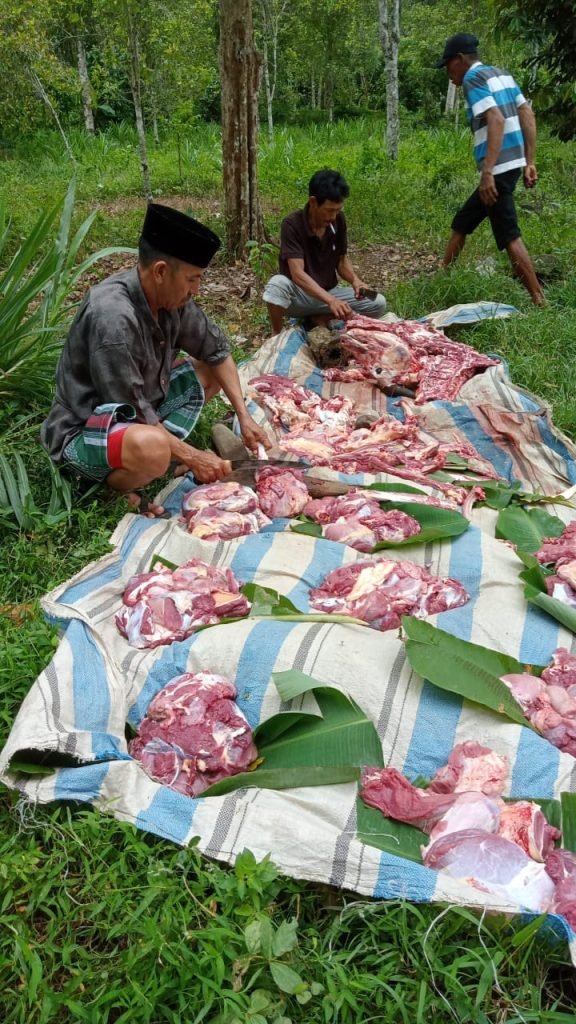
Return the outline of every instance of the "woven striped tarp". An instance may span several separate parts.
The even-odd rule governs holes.
[[[356,838],[355,784],[272,791],[250,788],[227,796],[192,800],[152,781],[126,751],[125,722],[137,726],[152,696],[174,676],[185,671],[212,670],[235,680],[239,704],[253,726],[283,708],[271,677],[273,672],[296,668],[350,694],[377,725],[385,761],[411,777],[435,773],[455,743],[473,738],[508,756],[511,766],[508,794],[519,797],[550,797],[576,788],[576,762],[527,728],[505,723],[498,717],[437,689],[412,672],[396,630],[384,633],[356,625],[249,619],[204,630],[185,641],[147,651],[133,650],[115,628],[114,618],[129,576],[149,569],[154,554],[176,563],[197,556],[219,566],[230,566],[241,582],[254,581],[279,590],[306,612],[309,590],[334,568],[366,557],[343,545],[287,532],[283,520],[264,533],[228,542],[207,543],[187,534],[177,518],[157,522],[128,514],[113,535],[114,550],[44,597],[44,610],[64,631],[56,653],[25,699],[0,760],[3,782],[34,800],[74,799],[89,802],[143,829],[184,845],[197,836],[202,852],[229,862],[247,846],[259,857],[269,852],[280,869],[295,877],[330,883],[370,896],[450,903],[514,912],[516,908],[446,875],[361,844]],[[511,549],[494,539],[495,512],[475,510],[470,529],[453,541],[397,550],[393,557],[426,565],[435,574],[458,577],[472,596],[469,604],[430,620],[457,636],[507,653],[526,663],[545,663],[558,645],[574,648],[573,635],[539,610],[526,604],[518,577],[519,562]],[[508,384],[504,370],[485,374],[466,386],[470,400],[422,408],[422,414],[467,432],[500,471],[516,474],[528,485],[560,490],[576,479],[571,444],[555,432],[537,400]],[[295,373],[308,384],[301,333],[294,330],[266,344],[253,363],[243,368],[243,380],[262,372]],[[51,775],[29,777],[9,771],[10,758],[33,749],[55,752],[64,764]],[[518,418],[518,431],[492,438],[496,409]],[[177,512],[189,480],[172,485],[162,500]],[[528,422],[533,433],[533,445],[524,447]],[[575,961],[576,938],[565,925]],[[570,509],[550,507],[568,522]]]

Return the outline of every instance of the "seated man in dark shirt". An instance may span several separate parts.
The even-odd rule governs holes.
[[[204,270],[221,244],[218,236],[194,219],[167,206],[149,204],[139,243],[139,264],[131,270],[117,273],[90,289],[77,314],[65,342],[56,373],[56,393],[50,412],[41,429],[42,442],[55,462],[70,466],[89,479],[105,481],[110,488],[128,494],[133,505],[140,503],[139,490],[166,473],[171,462],[179,463],[182,471],[190,470],[201,484],[218,481],[230,471],[230,463],[211,452],[194,448],[186,441],[205,402],[222,390],[236,411],[244,444],[254,451],[259,442],[270,448],[269,440],[248,413],[226,336],[194,302]],[[161,514],[162,508],[150,505],[150,515]]]
[[[349,188],[345,180],[336,170],[322,170],[315,173],[309,183],[309,200],[304,208],[291,214],[282,221],[279,267],[279,273],[268,281],[263,295],[275,335],[280,331],[285,315],[312,320],[316,324],[324,325],[332,319],[347,319],[355,312],[377,319],[383,316],[386,305],[385,297],[378,293],[374,296],[356,273],[347,254],[347,227],[343,211],[344,200],[349,196]],[[338,287],[338,278],[348,282],[351,287]],[[361,295],[363,290],[370,292],[370,297]]]

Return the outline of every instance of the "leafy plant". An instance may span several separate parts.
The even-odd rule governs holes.
[[[46,457],[49,467],[51,488],[47,505],[40,506],[36,503],[23,459],[18,453],[14,456],[15,471],[6,457],[0,453],[0,523],[11,530],[31,532],[53,527],[69,519],[72,508],[71,486],[48,457]]]
[[[55,362],[61,345],[63,331],[70,317],[74,289],[81,276],[98,260],[117,252],[132,251],[115,247],[107,247],[78,262],[79,253],[96,215],[94,211],[72,235],[71,226],[76,184],[72,181],[64,198],[42,212],[33,227],[12,258],[0,278],[0,396],[4,399],[15,398],[27,403],[31,394],[37,399],[47,398],[51,392]],[[5,208],[0,209],[0,260],[9,237]]]

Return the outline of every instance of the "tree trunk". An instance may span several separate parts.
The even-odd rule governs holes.
[[[451,81],[448,82],[444,112],[447,115],[453,112],[455,108],[457,100],[457,96],[456,85]]]
[[[90,84],[85,49],[83,41],[80,35],[77,36],[77,53],[78,71],[81,87],[82,104],[85,129],[89,134],[94,135],[95,131],[94,119],[91,98]]]
[[[129,11],[128,13],[128,39],[130,55],[130,82],[135,114],[139,149],[144,189],[144,193],[148,201],[152,201],[152,191],[149,170],[142,103],[139,45],[138,32]]]
[[[388,157],[395,160],[398,154],[399,122],[398,58],[400,35],[400,0],[379,0],[379,19],[380,37],[385,59],[386,87],[386,109],[387,113],[386,130],[386,149]]]
[[[47,107],[53,116],[59,131],[62,137],[67,154],[72,162],[76,163],[74,155],[63,128],[56,109],[52,103],[39,77],[34,69],[28,68],[29,73],[40,97]]]
[[[228,251],[237,257],[242,256],[249,240],[260,242],[266,240],[258,190],[257,155],[258,135],[258,97],[261,75],[261,59],[255,47],[252,17],[251,0],[220,0],[220,67],[222,91],[222,133],[224,208]]]
[[[267,112],[268,134],[271,143],[273,140],[273,111],[272,107],[273,93],[271,86],[268,53],[268,44],[265,30],[263,36],[263,66]]]

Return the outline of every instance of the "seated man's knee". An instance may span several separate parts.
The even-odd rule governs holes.
[[[151,425],[137,424],[132,426],[126,431],[122,447],[122,456],[123,468],[130,471],[145,471],[151,480],[158,478],[166,473],[170,460],[170,445],[168,436],[161,428]]]
[[[294,285],[290,278],[283,275],[278,274],[271,277],[266,284],[263,294],[263,301],[269,304],[279,306],[287,309],[294,295]]]

